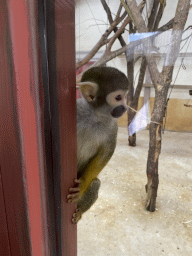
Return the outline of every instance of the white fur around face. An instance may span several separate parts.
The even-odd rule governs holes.
[[[116,90],[116,91],[109,93],[106,98],[107,103],[112,107],[116,107],[117,106],[122,105],[126,107],[127,105],[126,98],[127,100],[127,92],[129,91],[125,90]],[[120,98],[120,100],[116,100],[118,99]]]

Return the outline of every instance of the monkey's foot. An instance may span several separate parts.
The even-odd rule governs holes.
[[[80,190],[81,181],[77,179],[74,180],[74,181],[76,184],[74,187],[69,189],[69,193],[70,191],[71,193],[67,195],[68,203],[72,203],[77,202],[79,198],[79,194]]]
[[[81,219],[82,215],[81,211],[78,209],[77,209],[75,213],[73,215],[72,222],[73,224],[77,224],[77,222]]]

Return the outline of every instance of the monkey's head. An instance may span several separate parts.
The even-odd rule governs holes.
[[[115,118],[119,118],[127,110],[126,99],[128,88],[128,79],[123,73],[116,69],[111,67],[94,67],[87,70],[83,75],[80,83],[78,83],[80,89],[83,96],[87,102],[89,104],[95,109],[99,111],[109,112]]]

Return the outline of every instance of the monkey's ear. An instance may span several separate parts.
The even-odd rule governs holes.
[[[77,83],[77,84],[79,87],[83,96],[86,100],[88,102],[90,102],[94,100],[98,89],[98,84],[93,82],[86,81],[84,82]]]

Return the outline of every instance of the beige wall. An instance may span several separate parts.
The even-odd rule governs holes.
[[[192,132],[192,107],[185,107],[184,104],[186,104],[187,100],[185,99],[179,99],[171,98],[169,101],[168,105],[166,123],[165,129],[167,130],[178,131],[188,131]],[[119,126],[127,126],[127,113],[125,113],[119,120],[118,122]],[[150,98],[150,112],[152,112],[152,110],[154,102],[154,97]],[[143,97],[141,97],[139,101],[139,109],[140,109],[143,103]],[[192,105],[192,101],[188,103]]]

